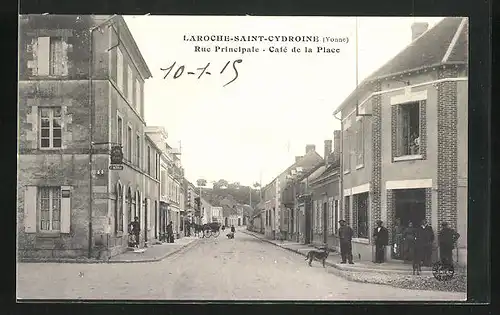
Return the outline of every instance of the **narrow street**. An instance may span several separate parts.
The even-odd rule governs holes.
[[[171,256],[162,261],[151,263],[87,264],[24,263],[18,264],[18,299],[140,299],[163,300],[175,299],[202,300],[421,300],[457,300],[463,298],[463,294],[447,292],[419,291],[394,288],[390,286],[350,282],[333,274],[331,267],[323,268],[319,262],[314,262],[310,268],[301,256],[237,231],[235,239],[228,240],[223,231],[218,238],[202,239],[194,246]]]

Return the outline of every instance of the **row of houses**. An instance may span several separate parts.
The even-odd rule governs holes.
[[[424,219],[428,221],[436,234],[445,220],[461,234],[455,253],[456,260],[465,265],[467,261],[467,210],[468,72],[468,18],[443,18],[430,30],[425,22],[412,24],[412,43],[362,82],[335,110],[334,115],[341,123],[341,129],[334,132],[333,151],[331,140],[325,140],[325,153],[323,157],[316,153],[314,146],[308,146],[304,156],[296,157],[296,161],[262,189],[263,200],[258,206],[259,210],[252,220],[251,229],[272,238],[284,238],[304,243],[321,244],[327,243],[330,247],[338,247],[338,219],[344,219],[354,229],[353,250],[354,257],[372,261],[374,242],[371,234],[377,220],[382,220],[389,231],[392,244],[395,226],[406,227],[410,221],[417,225]],[[393,247],[389,244],[385,253],[388,260],[401,259],[393,255]],[[434,259],[438,256],[437,244],[435,240]]]
[[[180,156],[180,146],[176,148],[168,143],[168,134],[163,127],[146,126],[145,116],[144,84],[151,74],[122,16],[27,15],[20,17],[19,52],[19,82],[18,189],[18,246],[19,258],[74,258],[83,256],[105,259],[128,250],[129,224],[138,216],[141,230],[140,243],[144,247],[154,240],[162,240],[169,222],[173,221],[173,232],[181,238],[185,219],[196,215],[192,200],[197,197],[191,193],[191,185],[185,178]],[[122,146],[123,162],[117,170],[110,168],[110,149],[115,146]]]

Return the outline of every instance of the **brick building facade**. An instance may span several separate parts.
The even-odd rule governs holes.
[[[48,258],[89,256],[105,258],[125,250],[128,244],[128,224],[133,216],[141,217],[141,230],[147,230],[145,219],[145,205],[150,205],[155,197],[154,190],[159,181],[145,173],[144,156],[144,120],[143,83],[151,74],[122,16],[41,16],[29,15],[20,17],[19,135],[18,202],[18,246],[20,258]],[[111,142],[124,145],[124,171],[108,170]],[[94,143],[104,143],[94,146],[92,153],[92,175],[89,169],[90,135]],[[90,211],[90,179],[92,183],[92,211]],[[88,30],[102,24],[92,32]],[[150,188],[145,191],[146,180]],[[140,242],[144,244],[144,233]],[[90,47],[90,33],[93,41]],[[92,71],[89,81],[89,67]]]
[[[422,25],[414,25],[412,43],[389,62],[365,80],[340,106],[334,114],[341,113],[343,134],[343,149],[342,174],[345,217],[355,232],[356,237],[353,241],[353,254],[369,260],[373,258],[372,233],[376,220],[381,219],[389,229],[391,239],[396,221],[404,227],[411,221],[416,226],[425,218],[432,226],[437,237],[441,222],[446,221],[461,234],[455,259],[466,265],[467,239],[467,134],[468,88],[467,66],[468,24],[466,18],[446,18],[427,31]],[[391,246],[387,247],[387,259],[398,259],[391,254]],[[434,245],[434,259],[437,259],[437,241]],[[356,116],[356,106],[358,106],[360,115]]]

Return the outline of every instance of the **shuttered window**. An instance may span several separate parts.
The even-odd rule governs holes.
[[[68,62],[66,44],[61,37],[38,37],[37,42],[36,57],[37,69],[36,74],[39,76],[60,76],[68,74]]]
[[[59,187],[39,187],[39,209],[40,214],[39,223],[40,223],[39,227],[41,231],[60,231],[61,207],[61,191]]]
[[[24,222],[25,232],[29,233],[44,232],[55,232],[70,233],[71,201],[70,194],[66,196],[62,196],[62,191],[66,191],[71,192],[71,187],[67,186],[57,187],[46,187],[26,186],[24,196]]]

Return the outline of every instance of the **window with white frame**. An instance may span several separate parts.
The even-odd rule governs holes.
[[[39,135],[40,143],[40,148],[47,148],[51,149],[56,148],[62,148],[62,111],[61,107],[45,107],[40,109],[40,137]]]
[[[396,105],[397,115],[397,150],[395,156],[420,155],[420,102],[412,102]]]
[[[350,160],[351,154],[351,149],[349,133],[351,133],[347,130],[345,130],[343,134],[343,168],[344,172],[346,172],[350,170],[351,164],[351,158]]]
[[[135,85],[135,95],[136,97],[135,102],[138,113],[141,115],[142,106],[141,101],[142,97],[141,93],[142,89],[141,88],[141,84],[139,80],[137,78]]]
[[[147,171],[148,175],[152,176],[151,171],[151,163],[152,165],[151,156],[151,148],[148,144],[147,149]]]
[[[161,192],[162,196],[166,196],[167,194],[167,180],[166,173],[163,169],[161,172],[161,184],[162,182],[161,188]]]
[[[62,76],[68,74],[68,67],[67,50],[64,49],[65,43],[62,37],[37,37],[37,51],[36,55],[37,69],[36,74],[39,76]]]
[[[117,143],[121,145],[123,145],[123,122],[122,118],[118,116],[117,119]]]
[[[132,153],[133,147],[132,149],[133,142],[132,129],[129,125],[127,131],[127,158],[129,162],[132,162]]]
[[[61,215],[61,187],[38,187],[39,197],[39,214],[40,212],[39,221],[39,226],[41,231],[60,231]]]
[[[132,68],[131,68],[129,64],[127,67],[127,97],[130,103],[133,103],[134,101],[133,95],[134,91],[133,84],[134,81]],[[136,107],[135,105],[134,107]]]
[[[140,151],[141,153],[141,143],[140,136],[138,133],[136,136],[136,165],[140,167],[141,165],[141,159],[140,161],[141,156]]]
[[[363,118],[361,117],[356,123],[356,136],[355,134],[356,140],[356,166],[360,166],[364,165],[364,129]]]
[[[116,81],[119,90],[122,92],[124,91],[124,60],[123,55],[119,47],[116,51],[117,53],[117,62],[116,66],[117,72],[117,83]]]

